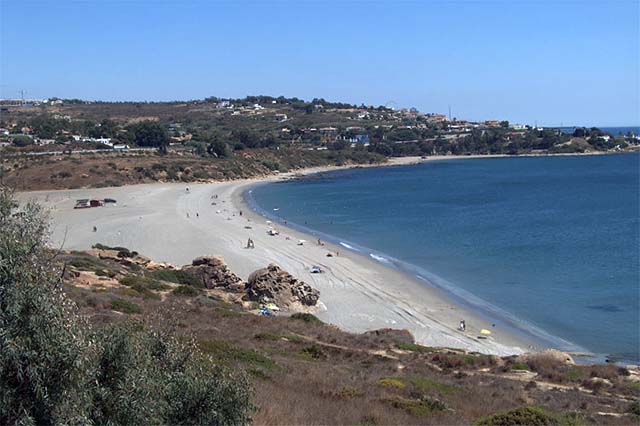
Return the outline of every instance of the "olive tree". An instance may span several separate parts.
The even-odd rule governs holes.
[[[64,294],[63,283],[64,268],[57,266],[53,252],[47,248],[48,220],[41,207],[32,203],[19,207],[9,190],[0,189],[0,424],[23,425],[137,425],[141,424],[162,425],[240,425],[249,423],[252,410],[250,387],[244,375],[218,367],[216,360],[202,354],[192,341],[152,330],[139,323],[117,323],[93,330],[85,319],[78,315],[76,305]]]

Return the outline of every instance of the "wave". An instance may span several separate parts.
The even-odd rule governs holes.
[[[369,256],[373,259],[381,263],[388,265],[393,265],[392,261],[382,256],[372,253],[370,253]]]
[[[344,242],[340,241],[339,244],[344,247],[350,250],[356,251],[360,251],[354,247],[349,244],[348,244]]]
[[[354,252],[362,254],[383,265],[400,271],[432,287],[445,292],[457,305],[470,310],[510,332],[525,336],[531,341],[544,347],[553,347],[573,352],[590,353],[587,349],[547,332],[540,328],[478,297],[435,274],[422,268],[395,258],[370,251],[372,249],[353,243],[347,243],[332,235],[326,234],[305,226],[289,222],[286,225],[301,231],[321,238],[326,241],[332,242]],[[273,211],[262,208],[256,203],[253,193],[249,190],[244,192],[243,198],[252,209],[263,216],[276,221],[280,220]]]

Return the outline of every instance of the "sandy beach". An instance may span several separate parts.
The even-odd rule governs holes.
[[[128,247],[154,259],[178,265],[189,263],[193,258],[204,255],[222,255],[232,270],[245,279],[256,269],[274,262],[320,291],[321,304],[315,313],[322,320],[348,331],[357,332],[388,327],[410,330],[420,344],[457,348],[497,355],[515,354],[530,350],[531,343],[516,335],[491,327],[487,320],[454,304],[441,292],[398,271],[384,266],[364,256],[330,244],[318,245],[315,238],[279,224],[269,224],[266,219],[251,211],[244,203],[242,195],[250,186],[262,181],[292,177],[288,174],[259,179],[229,182],[193,184],[162,183],[110,188],[31,192],[18,194],[20,201],[35,200],[50,208],[52,222],[52,245],[69,249],[89,249],[95,243]],[[73,210],[77,198],[115,198],[118,204],[97,208]],[[487,339],[477,339],[481,328],[492,329],[492,335]],[[467,332],[455,330],[461,318],[466,320]],[[310,274],[311,265],[321,265],[323,274]],[[267,235],[271,225],[279,229],[279,236]],[[248,237],[255,241],[255,249],[245,249]],[[327,252],[337,252],[339,256],[327,257]],[[298,245],[298,240],[307,240],[303,245]],[[417,159],[404,159],[405,164]],[[322,169],[304,171],[308,174]]]

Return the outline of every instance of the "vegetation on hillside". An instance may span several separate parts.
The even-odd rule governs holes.
[[[2,189],[0,193],[0,329],[0,423],[22,425],[95,424],[137,425],[142,424],[209,424],[230,425],[247,423],[252,409],[250,387],[243,376],[220,366],[216,359],[202,352],[193,341],[156,331],[141,323],[121,323],[95,329],[77,311],[77,307],[64,293],[62,283],[66,270],[55,268],[55,255],[45,247],[48,225],[42,209],[33,203],[18,207],[9,191]],[[127,300],[113,299],[112,308],[128,314],[140,312]]]

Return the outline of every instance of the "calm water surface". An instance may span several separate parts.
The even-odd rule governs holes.
[[[593,352],[627,360],[639,360],[639,165],[640,155],[627,155],[455,160],[435,161],[416,166],[350,170],[327,173],[302,180],[258,186],[249,195],[258,207],[272,215],[329,236],[382,262],[388,262],[421,276],[463,298],[475,307],[520,324],[522,328],[535,328],[547,338],[553,336],[566,340],[555,344],[571,348],[569,342]]]

